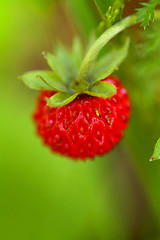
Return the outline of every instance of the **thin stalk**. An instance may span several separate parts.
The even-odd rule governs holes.
[[[96,40],[86,55],[83,61],[79,72],[78,79],[79,80],[84,80],[88,73],[92,64],[99,53],[104,46],[114,37],[119,33],[129,27],[133,25],[141,22],[142,20],[137,21],[137,14],[135,14],[125,18],[108,29]],[[155,18],[156,18],[160,19],[160,11],[155,11]]]

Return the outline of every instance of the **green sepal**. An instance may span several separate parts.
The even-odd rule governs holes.
[[[150,161],[156,160],[160,160],[160,137],[156,143],[152,157],[151,156]]]
[[[74,100],[78,95],[78,93],[73,94],[69,93],[60,92],[58,93],[57,93],[50,98],[47,98],[47,105],[51,107],[60,107],[66,105]]]
[[[85,60],[82,64],[82,45],[79,39],[75,39],[73,45],[71,53],[68,49],[66,49],[60,44],[55,50],[56,55],[49,53],[45,53],[44,55],[52,71],[33,71],[25,74],[20,78],[31,88],[41,90],[50,90],[58,92],[49,99],[47,99],[47,105],[51,107],[59,107],[67,104],[74,100],[77,96],[84,93],[93,96],[108,98],[112,97],[116,92],[116,87],[110,83],[102,81],[99,81],[110,75],[115,69],[124,59],[126,57],[129,45],[129,38],[125,36],[123,44],[119,47],[115,47],[115,44],[110,45],[113,47],[108,48],[108,54],[104,58],[100,58],[100,60],[95,61],[89,71],[90,62],[86,54],[87,63],[86,66],[89,70],[84,69],[87,73],[86,78],[80,77],[85,64]],[[93,43],[91,54],[96,55],[102,47],[98,47],[96,54],[94,54],[95,48]],[[103,41],[100,39],[95,42],[101,45]],[[82,68],[78,74],[79,69],[78,67],[80,64]],[[94,58],[90,60],[95,60],[93,55]]]
[[[109,98],[113,96],[116,92],[117,91],[115,86],[112,84],[108,82],[102,81],[98,81],[100,82],[97,82],[91,86],[92,87],[88,90],[90,91],[85,91],[85,93],[89,95],[98,97]]]
[[[38,71],[33,71],[26,73],[23,75],[19,77],[19,78],[23,80],[26,85],[33,89],[40,90],[50,90],[66,92],[68,91],[67,87],[65,87],[64,83],[60,82],[62,81],[52,72],[50,71],[36,70]]]
[[[59,43],[55,48],[55,54],[57,58],[61,63],[61,65],[62,63],[61,68],[63,64],[63,71],[64,71],[66,76],[65,77],[65,78],[69,77],[70,79],[70,77],[73,73],[75,68],[74,60],[72,56],[72,53],[66,48],[61,44],[63,43]]]
[[[65,80],[68,86],[70,86],[71,82],[75,80],[77,75],[78,70],[80,66],[81,62],[80,61],[79,65],[75,65],[77,64],[75,59],[73,58],[76,58],[76,53],[74,57],[72,52],[67,49],[61,44],[60,44],[56,47],[55,52],[55,53],[57,57],[63,66],[63,71],[65,74]]]
[[[121,64],[126,57],[128,52],[130,42],[130,38],[128,37],[126,37],[123,43],[120,47],[113,49],[105,56],[96,63],[93,67],[93,74],[95,74],[91,82],[92,84],[105,78],[112,74],[117,67]]]
[[[74,61],[76,67],[79,68],[82,62],[83,58],[83,49],[82,44],[79,38],[77,37],[75,37],[73,42],[72,53],[72,57]]]
[[[90,90],[83,91],[83,93],[87,94],[91,96],[101,97],[105,98],[109,98],[113,96],[116,92],[116,87],[112,84],[108,82],[102,81],[100,81],[91,86]],[[68,104],[74,100],[80,93],[81,95],[80,91],[79,93],[70,94],[72,93],[63,92],[59,92],[55,94],[50,98],[47,98],[47,105],[51,107],[61,107]]]
[[[86,91],[84,90],[87,90],[90,85],[89,83],[83,80],[78,80],[80,81],[74,81],[71,86],[70,88],[72,88],[70,89],[78,93],[82,93]]]
[[[55,74],[65,83],[69,86],[71,83],[71,82],[75,80],[77,76],[78,70],[80,67],[82,60],[82,46],[80,40],[77,38],[76,38],[73,43],[72,53],[61,44],[59,43],[55,49],[55,55],[50,53],[46,53],[44,54],[45,58],[46,59],[48,64]]]
[[[67,82],[67,72],[65,66],[64,66],[59,58],[53,54],[49,53],[44,53],[45,59],[46,59],[49,66],[56,75],[65,83]]]

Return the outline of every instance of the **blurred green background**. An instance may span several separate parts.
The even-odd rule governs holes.
[[[14,0],[1,0],[0,15],[0,30],[1,34],[0,41],[1,64],[0,73],[1,80],[0,95],[0,193],[0,240],[75,240],[82,239],[86,240],[121,239],[160,239],[159,229],[160,225],[160,193],[159,189],[160,177],[160,162],[149,163],[150,154],[152,154],[154,144],[160,134],[159,128],[149,121],[151,113],[154,120],[159,106],[152,112],[152,105],[147,105],[145,114],[143,114],[138,100],[133,100],[133,113],[130,126],[126,133],[126,137],[114,151],[103,157],[97,157],[94,161],[76,162],[61,156],[51,153],[46,147],[42,146],[41,140],[36,136],[31,116],[34,106],[37,93],[25,87],[16,77],[29,70],[48,68],[41,54],[42,51],[53,51],[53,42],[59,39],[68,46],[71,46],[73,35],[79,35],[84,43],[93,29],[97,27],[100,17],[92,0],[63,0],[59,1],[53,0]],[[130,71],[126,72],[125,62],[119,73],[122,77],[132,95],[139,97],[145,102],[145,97],[141,91],[139,82],[128,81],[129,75],[135,71],[130,66]],[[136,3],[131,1],[124,12],[129,13]],[[158,117],[155,124],[159,123]]]

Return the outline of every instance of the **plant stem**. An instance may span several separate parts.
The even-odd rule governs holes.
[[[84,80],[88,73],[92,64],[99,53],[104,46],[114,37],[119,33],[125,29],[129,27],[142,21],[142,19],[138,21],[137,20],[137,14],[135,14],[125,18],[105,31],[94,43],[86,55],[82,63],[78,77],[78,80]],[[160,19],[160,11],[155,11],[155,17],[159,19]]]

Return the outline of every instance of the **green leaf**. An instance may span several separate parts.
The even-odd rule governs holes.
[[[55,52],[56,56],[63,66],[63,72],[65,72],[65,80],[68,85],[70,85],[71,82],[76,78],[78,70],[77,69],[76,64],[71,52],[67,49],[61,44],[57,44],[59,45],[55,48]]]
[[[118,23],[113,26],[105,31],[93,44],[85,56],[81,65],[81,67],[78,76],[78,80],[81,79],[86,80],[87,77],[90,72],[91,67],[92,67],[95,60],[97,56],[105,45],[113,38],[119,33],[128,27],[134,24],[135,24],[136,19],[136,15],[132,15],[126,18],[125,18]]]
[[[69,86],[72,81],[75,80],[78,73],[78,70],[82,61],[82,50],[80,45],[80,41],[79,44],[77,39],[77,46],[74,45],[74,52],[72,53],[61,44],[59,43],[55,48],[55,55],[48,53],[46,54],[46,58],[49,65],[56,75],[65,83]],[[81,53],[81,57],[80,55]]]
[[[151,0],[147,3],[144,2],[140,4],[144,7],[140,8],[138,8],[137,11],[137,21],[142,20],[143,20],[140,26],[142,26],[145,30],[148,25],[149,27],[149,23],[150,17],[153,22],[154,20],[154,11],[156,7],[160,2],[160,0]]]
[[[53,71],[63,82],[67,82],[67,72],[65,67],[59,59],[58,57],[50,53],[48,53],[44,54],[44,55],[46,59],[48,64]]]
[[[73,65],[73,61],[70,50],[66,48],[63,44],[59,42],[57,46],[55,46],[55,54],[58,59],[66,70],[67,72],[68,68],[70,71],[70,67],[71,69]]]
[[[79,68],[82,62],[83,58],[83,47],[81,42],[79,38],[77,37],[75,38],[74,38],[72,50],[72,56],[74,60],[75,64],[76,67]]]
[[[113,96],[116,92],[116,87],[112,84],[108,82],[103,81],[99,81],[101,82],[98,82],[91,86],[92,87],[88,90],[90,91],[85,91],[85,93],[90,95],[93,96],[101,97],[105,98],[109,98]]]
[[[67,91],[67,89],[61,81],[61,80],[57,78],[57,77],[53,72],[49,71],[37,70],[38,71],[33,71],[26,73],[20,77],[28,87],[39,90],[44,89],[58,91]]]
[[[160,137],[156,143],[152,157],[151,156],[150,161],[156,160],[160,160]]]
[[[78,95],[78,93],[72,94],[68,93],[64,93],[61,92],[57,93],[50,98],[47,99],[47,105],[51,107],[60,107],[66,105],[74,100]]]
[[[103,79],[104,79],[109,76],[113,73],[116,67],[113,63],[112,65],[108,66],[105,70],[99,73],[93,78],[94,80],[92,83],[94,84],[95,83]]]
[[[122,46],[116,49],[117,48],[113,49],[111,47],[111,50],[106,56],[99,60],[99,62],[94,65],[93,66],[94,72],[92,73],[96,75],[94,76],[91,82],[94,83],[107,77],[112,74],[115,69],[121,64],[126,57],[128,52],[130,42],[130,38],[128,37],[125,39]]]

